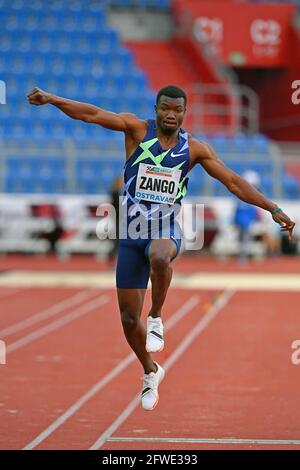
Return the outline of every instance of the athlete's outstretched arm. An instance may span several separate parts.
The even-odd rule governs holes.
[[[134,132],[144,123],[133,114],[127,113],[122,113],[118,114],[104,110],[96,106],[86,103],[76,101],[57,96],[47,92],[39,88],[34,88],[27,96],[30,104],[37,105],[52,104],[69,116],[74,119],[85,121],[85,122],[98,124],[106,128],[127,133]]]
[[[281,231],[288,231],[290,240],[292,237],[292,233],[295,223],[273,202],[269,200],[261,193],[257,190],[243,178],[224,165],[222,161],[217,158],[217,156],[211,147],[207,144],[202,143],[193,139],[193,146],[197,156],[197,162],[200,163],[209,175],[217,179],[227,187],[229,191],[236,195],[239,199],[264,209],[270,212],[274,221],[281,225]]]

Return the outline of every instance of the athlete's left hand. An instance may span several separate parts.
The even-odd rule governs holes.
[[[295,222],[292,221],[283,211],[279,211],[272,215],[273,220],[281,226],[281,230],[282,232],[287,231],[289,232],[288,236],[290,241],[292,240],[292,233],[295,226]]]

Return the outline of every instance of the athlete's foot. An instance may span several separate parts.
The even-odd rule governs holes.
[[[157,372],[152,372],[148,374],[144,374],[143,381],[143,386],[141,398],[142,405],[143,409],[149,411],[153,410],[156,406],[159,400],[158,387],[165,375],[165,371],[159,364],[155,363],[157,367]]]
[[[159,352],[163,350],[164,346],[164,329],[162,321],[160,317],[153,318],[152,316],[148,316],[147,321],[147,329],[146,348],[147,352]]]

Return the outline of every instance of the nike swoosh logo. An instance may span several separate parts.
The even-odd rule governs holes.
[[[184,153],[175,154],[173,151],[170,156],[172,157],[176,157],[184,155]]]

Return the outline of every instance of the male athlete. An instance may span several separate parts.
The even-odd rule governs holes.
[[[223,164],[208,144],[199,141],[181,128],[185,113],[187,100],[185,92],[176,86],[167,86],[158,91],[155,109],[156,113],[156,120],[142,120],[133,114],[127,113],[116,114],[92,105],[63,98],[35,88],[28,94],[29,103],[36,105],[52,104],[72,118],[99,125],[125,134],[126,160],[125,166],[123,203],[126,207],[125,227],[134,227],[135,222],[143,220],[147,222],[137,239],[131,233],[125,238],[120,237],[118,262],[116,276],[118,299],[124,333],[130,346],[143,366],[144,372],[144,381],[141,399],[144,410],[153,410],[158,401],[158,387],[164,376],[164,369],[152,359],[150,353],[162,350],[164,346],[163,327],[161,317],[162,309],[172,277],[172,261],[177,255],[180,249],[181,237],[174,222],[175,211],[186,192],[187,184],[187,175],[196,164],[200,164],[208,174],[222,182],[230,191],[243,201],[262,208],[270,212],[274,221],[281,225],[281,231],[288,231],[290,239],[295,224],[277,205],[266,198],[246,181]],[[149,277],[152,284],[152,304],[147,320],[147,332],[140,318]],[[169,221],[169,231],[162,227],[162,222]],[[158,218],[160,224],[149,227],[152,221],[157,222]],[[162,206],[166,211],[159,211]]]

